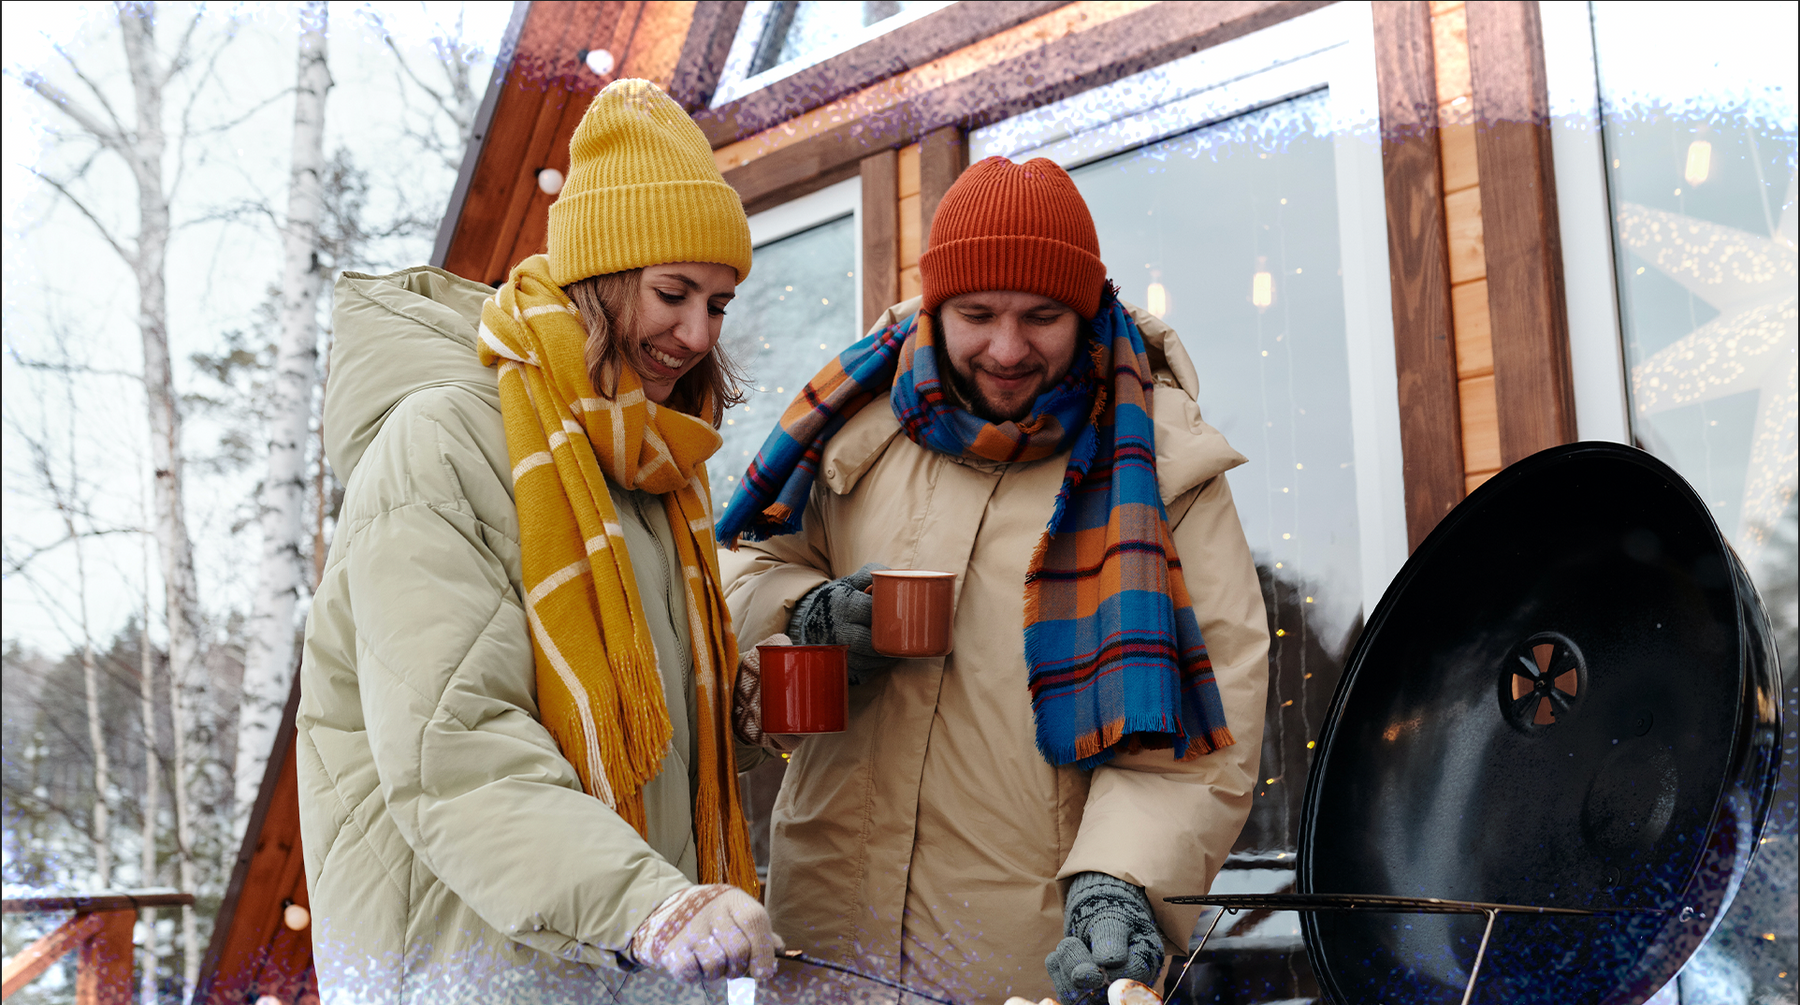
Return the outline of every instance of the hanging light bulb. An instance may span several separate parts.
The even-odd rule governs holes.
[[[1253,304],[1260,309],[1270,307],[1273,301],[1273,278],[1271,273],[1266,269],[1266,257],[1258,257],[1257,262],[1257,269],[1253,276],[1251,298]]]
[[[284,903],[282,915],[283,924],[291,931],[302,931],[310,926],[310,912],[305,906],[294,903],[290,900]]]
[[[1704,139],[1697,139],[1690,143],[1687,151],[1684,178],[1690,186],[1698,186],[1709,178],[1712,148],[1710,142]]]
[[[1166,315],[1168,308],[1168,301],[1166,289],[1159,281],[1153,281],[1148,286],[1146,294],[1146,309],[1152,314],[1160,318]]]
[[[598,76],[604,77],[610,73],[614,66],[614,56],[608,51],[603,49],[583,50],[578,51],[577,56],[580,61],[584,63],[589,70]]]

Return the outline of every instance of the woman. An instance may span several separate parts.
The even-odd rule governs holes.
[[[331,553],[310,614],[303,662],[298,767],[315,958],[324,1001],[719,1001],[723,976],[772,975],[774,940],[762,907],[737,788],[728,708],[737,658],[721,596],[704,460],[719,444],[716,424],[737,395],[731,369],[715,350],[724,311],[751,262],[748,221],[694,122],[649,82],[622,79],[594,99],[572,140],[569,180],[549,215],[548,254],[524,260],[498,291],[428,268],[338,280],[332,374],[325,407],[326,450],[346,489]]]

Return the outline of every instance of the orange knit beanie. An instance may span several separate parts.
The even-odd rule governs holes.
[[[944,195],[931,224],[930,248],[919,261],[925,311],[932,314],[946,300],[965,293],[993,290],[1008,290],[1041,294],[1067,305],[1083,318],[1092,318],[1098,310],[1106,275],[1090,210],[1069,175],[1056,163],[1040,157],[1019,165],[995,155],[968,167]]]

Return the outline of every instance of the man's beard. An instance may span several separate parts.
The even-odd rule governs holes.
[[[990,423],[999,424],[1022,421],[1030,416],[1037,399],[1044,392],[1041,387],[1011,413],[1006,412],[997,404],[986,397],[972,379],[966,377],[953,366],[944,348],[940,345],[934,345],[934,350],[940,374],[945,375],[958,402],[965,410]]]

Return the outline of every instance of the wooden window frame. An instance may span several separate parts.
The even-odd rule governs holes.
[[[1206,0],[1202,2],[1156,4],[995,63],[944,86],[914,94],[879,113],[850,120],[725,172],[725,179],[737,189],[751,213],[859,173],[862,158],[882,149],[898,149],[944,127],[975,128],[1168,62],[1328,5],[1331,0]],[[882,47],[896,43],[886,35],[851,52],[862,58],[895,67]],[[777,122],[803,114],[798,108],[788,107]],[[799,108],[814,109],[826,102],[806,100]],[[961,4],[933,16],[947,15],[968,5]],[[735,140],[715,140],[716,147]]]
[[[1569,361],[1573,381],[1577,430],[1581,439],[1632,443],[1626,387],[1626,359],[1622,340],[1611,205],[1606,173],[1596,51],[1590,5],[1582,4],[1541,6],[1546,74],[1552,116],[1551,125],[1569,338]]]
[[[746,0],[708,0],[695,3],[694,15],[668,93],[691,114],[707,107],[716,89],[731,46],[746,6]]]
[[[972,44],[1067,4],[1069,0],[967,0],[900,26],[890,32],[785,77],[716,108],[695,111],[694,118],[715,148],[771,127],[858,90]],[[712,74],[714,88],[725,61],[722,49]],[[744,5],[740,2],[733,23],[734,33]]]

